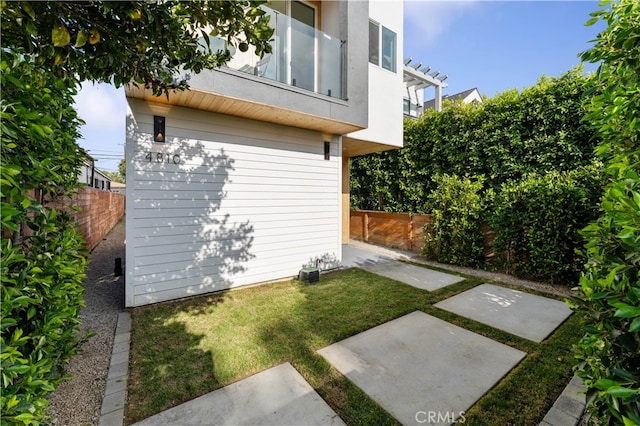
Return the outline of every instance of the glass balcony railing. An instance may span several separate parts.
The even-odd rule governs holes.
[[[227,64],[228,67],[236,70],[276,81],[324,95],[344,99],[343,90],[342,62],[343,57],[341,40],[298,21],[286,15],[265,7],[272,26],[275,30],[271,40],[272,53],[259,58],[251,48],[246,52],[242,52],[231,48],[232,58]],[[225,48],[225,40],[211,38],[210,43],[213,50]]]

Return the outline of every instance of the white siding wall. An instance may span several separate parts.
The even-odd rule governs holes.
[[[341,138],[325,138],[321,133],[177,107],[168,107],[128,98],[129,110],[127,121],[127,259],[126,306],[135,306],[244,285],[295,276],[301,267],[318,258],[341,260],[340,228]],[[153,143],[153,114],[166,116],[167,143]],[[324,140],[331,140],[331,159],[324,160]]]

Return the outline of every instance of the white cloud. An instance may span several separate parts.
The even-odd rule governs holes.
[[[86,123],[85,129],[90,130],[113,130],[125,127],[125,119],[127,108],[123,88],[117,89],[111,85],[102,83],[95,85],[89,82],[83,82],[81,88],[75,98],[75,106],[76,110],[80,116]]]
[[[424,46],[446,41],[439,40],[440,35],[452,26],[460,15],[472,12],[478,5],[479,1],[443,1],[421,0],[407,0],[404,5],[405,34],[405,38],[410,37],[417,39],[412,41]]]

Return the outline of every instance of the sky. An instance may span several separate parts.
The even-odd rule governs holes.
[[[605,26],[600,22],[590,27],[585,26],[589,13],[599,9],[597,0],[583,1],[500,1],[478,0],[456,1],[406,0],[404,4],[404,58],[410,57],[414,60],[441,72],[440,77],[446,74],[448,87],[442,90],[444,95],[451,95],[476,87],[481,94],[491,97],[510,89],[522,90],[535,84],[542,75],[557,77],[581,63],[577,54],[590,48],[591,42]],[[123,90],[105,84],[97,85],[84,83],[76,98],[77,110],[86,123],[81,129],[84,138],[79,143],[97,160],[96,167],[108,171],[115,171],[124,154],[126,103]],[[426,90],[425,99],[432,99],[435,91],[431,88]],[[595,71],[596,65],[585,64],[585,71]]]

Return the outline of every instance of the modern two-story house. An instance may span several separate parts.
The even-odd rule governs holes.
[[[403,1],[272,1],[266,7],[274,27],[273,52],[261,59],[250,52],[236,52],[226,67],[190,76],[191,90],[157,98],[149,91],[129,85],[126,90],[129,111],[127,121],[126,306],[136,306],[295,276],[303,266],[312,265],[327,269],[340,264],[343,244],[349,237],[349,157],[403,146]]]

